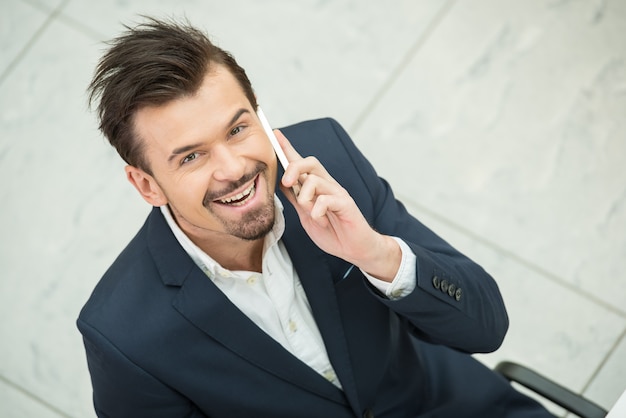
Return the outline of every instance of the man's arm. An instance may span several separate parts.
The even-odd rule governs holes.
[[[79,319],[77,324],[83,336],[92,383],[94,395],[93,399],[94,407],[98,417],[133,418],[207,418],[193,404],[139,367],[131,361],[97,330]]]
[[[382,281],[391,282],[396,275],[402,259],[402,253],[399,245],[393,238],[375,231],[369,224],[347,191],[332,177],[315,157],[302,158],[292,146],[284,135],[277,130],[277,137],[289,161],[289,165],[282,179],[282,187],[289,189],[299,183],[300,189],[298,195],[286,193],[298,213],[300,221],[310,238],[324,251],[347,261]]]
[[[483,352],[497,350],[508,328],[507,314],[496,283],[482,268],[459,252],[409,214],[401,203],[396,200],[389,185],[379,177],[342,128],[335,122],[329,120],[330,130],[326,135],[339,137],[340,144],[333,140],[332,153],[342,156],[329,158],[328,170],[315,158],[301,158],[282,135],[278,135],[286,154],[291,160],[283,178],[283,186],[289,188],[297,181],[303,186],[297,199],[290,197],[297,211],[303,226],[313,241],[323,250],[347,261],[376,277],[379,271],[396,272],[399,265],[398,255],[388,241],[392,236],[401,238],[416,256],[415,290],[400,300],[388,300],[372,288],[372,292],[386,305],[411,323],[416,334],[426,340],[469,352]],[[354,198],[338,183],[345,183],[359,189]],[[344,166],[348,160],[352,167]]]

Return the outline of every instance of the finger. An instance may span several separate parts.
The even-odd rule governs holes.
[[[289,202],[298,210],[297,197],[299,193],[297,195],[292,188],[284,186],[285,185],[280,184],[279,186],[281,190]]]
[[[288,188],[283,185],[279,186],[286,197],[288,201],[289,201],[296,211],[302,223],[304,219],[311,217],[310,216],[310,206],[307,208],[302,207],[298,202],[297,197],[298,199],[299,193],[294,192],[293,188]]]
[[[351,198],[347,193],[339,192],[338,193],[326,194],[322,194],[317,196],[310,211],[310,216],[314,219],[318,219],[326,216],[332,213],[342,216],[346,213],[350,206]]]
[[[310,210],[311,205],[317,200],[318,196],[325,195],[341,195],[343,189],[335,182],[318,176],[314,174],[310,174],[306,175],[302,175],[300,179],[301,188],[297,200],[299,205]]]
[[[283,135],[281,131],[275,128],[274,132],[279,144],[284,152],[287,159],[290,163],[299,160],[303,158],[299,154],[293,147],[287,138]]]
[[[315,201],[310,211],[310,216],[315,222],[320,223],[327,224],[328,220],[327,215],[329,211],[332,211],[332,207],[335,206],[333,202],[335,198],[334,196],[326,195],[319,195]]]
[[[298,183],[300,178],[301,173],[296,168],[292,168],[293,163],[302,160],[302,158],[299,154],[293,147],[287,138],[282,133],[280,130],[276,129],[274,132],[275,136],[282,151],[289,164],[285,168],[285,172],[281,181],[282,184],[288,188],[294,188],[293,192],[298,196],[300,187]]]

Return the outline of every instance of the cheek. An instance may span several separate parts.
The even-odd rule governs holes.
[[[167,192],[169,200],[181,207],[202,206],[203,198],[207,191],[207,186],[208,182],[206,176],[201,175],[198,173],[182,176],[169,182]]]
[[[274,150],[269,140],[264,139],[260,145],[260,152],[263,157],[262,161],[263,160],[268,166],[272,172],[276,172],[277,164],[277,158]]]
[[[255,140],[243,145],[245,148],[248,155],[254,158],[262,161],[269,164],[269,161],[273,158],[274,152],[270,142],[264,136],[258,135],[253,139]]]
[[[260,161],[264,163],[268,166],[268,170],[271,175],[273,181],[275,178],[275,174],[277,170],[277,159],[271,144],[267,138],[259,135],[255,139],[242,146],[245,147],[243,151],[245,156],[249,159],[255,161]]]

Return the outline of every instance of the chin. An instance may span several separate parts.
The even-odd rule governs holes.
[[[239,220],[225,223],[226,230],[229,234],[241,239],[249,241],[255,241],[263,238],[272,231],[275,220],[275,206],[272,198],[267,204],[259,208],[244,214]]]

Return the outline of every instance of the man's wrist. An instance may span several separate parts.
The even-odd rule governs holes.
[[[388,298],[392,300],[397,300],[402,298],[413,292],[416,286],[417,278],[416,280],[417,258],[410,247],[401,239],[396,237],[392,237],[400,246],[402,254],[402,259],[400,267],[396,275],[391,283],[384,281],[378,279],[361,270],[369,282],[377,289]]]
[[[391,283],[396,276],[402,261],[402,251],[399,244],[393,237],[385,235],[379,234],[378,244],[372,245],[371,255],[365,259],[363,263],[355,263],[362,271],[379,280]]]

